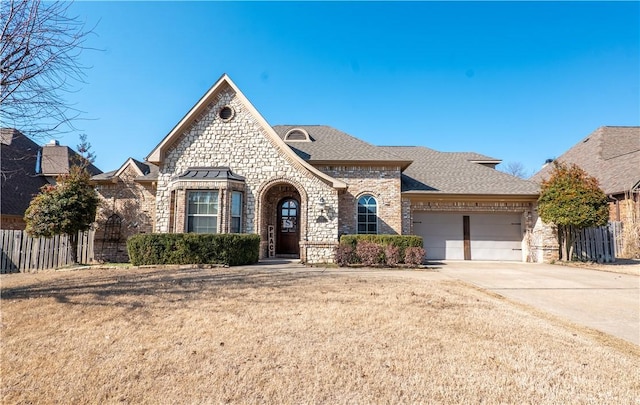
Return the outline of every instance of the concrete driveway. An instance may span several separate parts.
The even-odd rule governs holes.
[[[571,321],[612,335],[640,346],[640,276],[554,265],[522,263],[492,262],[457,262],[451,261],[434,266],[441,274],[470,283],[508,298],[521,302]]]

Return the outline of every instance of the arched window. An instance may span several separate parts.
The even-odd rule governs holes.
[[[375,199],[372,195],[363,195],[358,199],[357,210],[357,234],[378,234],[377,224],[378,220],[377,213],[377,203]]]

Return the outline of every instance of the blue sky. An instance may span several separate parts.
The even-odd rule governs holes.
[[[270,124],[327,124],[376,145],[420,145],[443,151],[475,151],[510,162],[521,162],[529,172],[537,170],[546,158],[556,157],[601,125],[640,125],[640,3],[636,2],[470,2],[351,2],[305,3],[290,2],[76,2],[70,9],[90,26],[97,25],[87,45],[101,50],[83,52],[81,61],[90,66],[86,84],[68,97],[88,118],[75,124],[80,130],[60,138],[61,143],[76,147],[79,133],[86,133],[97,157],[96,165],[105,171],[117,169],[128,157],[143,159],[223,73],[227,73]]]

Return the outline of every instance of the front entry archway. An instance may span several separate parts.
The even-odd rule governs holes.
[[[283,256],[291,258],[301,258],[301,245],[306,239],[306,223],[307,219],[306,210],[306,194],[304,189],[300,186],[287,179],[279,179],[269,184],[258,194],[260,201],[259,231],[261,236],[261,258],[265,258],[277,256]]]
[[[300,231],[299,222],[300,210],[298,201],[292,198],[283,198],[278,205],[278,213],[276,237],[276,254],[289,255],[299,255],[299,250]]]

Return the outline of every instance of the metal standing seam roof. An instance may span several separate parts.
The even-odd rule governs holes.
[[[640,127],[604,126],[597,129],[572,147],[556,159],[558,161],[577,165],[591,175],[597,178],[603,191],[608,195],[618,194],[632,190],[640,181]],[[540,182],[549,177],[553,168],[551,164],[544,167],[531,178],[535,181]]]
[[[181,180],[223,180],[244,181],[245,178],[234,173],[232,171],[229,167],[193,167],[188,169],[177,177]]]

